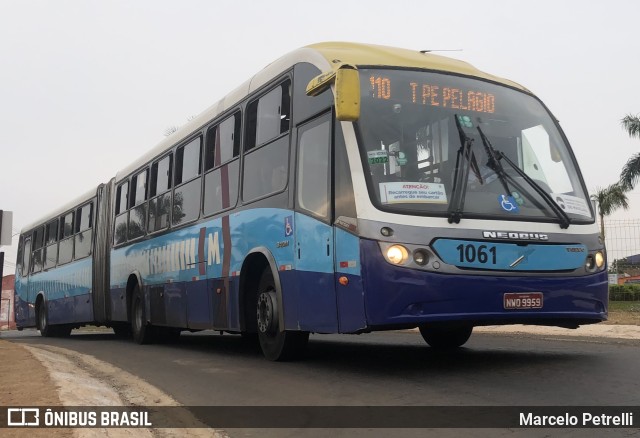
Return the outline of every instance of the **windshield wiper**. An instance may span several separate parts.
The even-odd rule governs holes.
[[[459,135],[461,144],[457,154],[452,193],[452,198],[448,210],[449,215],[448,220],[449,223],[459,223],[463,213],[464,203],[466,195],[467,185],[470,170],[472,170],[481,184],[483,181],[475,156],[472,151],[472,147],[474,139],[470,138],[464,131],[460,123],[458,116],[454,114],[454,118]],[[461,158],[466,161],[461,170]]]
[[[507,184],[507,180],[509,176],[499,160],[504,159],[516,173],[523,178],[548,205],[560,221],[560,227],[565,230],[571,224],[571,220],[565,211],[557,205],[551,196],[537,183],[502,152],[495,149],[478,125],[477,129],[487,152],[489,159],[486,165],[495,172],[507,192],[507,196],[512,195]]]
[[[478,125],[477,129],[479,133],[487,154],[488,158],[487,164],[486,164],[488,168],[494,171],[506,192],[506,195],[509,196],[512,194],[507,182],[507,175],[501,163],[498,155],[498,151],[494,148],[479,126]]]

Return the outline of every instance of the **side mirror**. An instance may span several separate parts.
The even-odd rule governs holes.
[[[344,64],[334,71],[322,74],[311,80],[307,86],[306,90],[306,94],[310,96],[315,96],[326,90],[333,82],[335,86],[335,96],[336,118],[341,121],[354,121],[359,119],[360,113],[360,84],[358,71],[355,67]]]
[[[354,68],[348,67],[343,67],[338,70],[336,74],[335,87],[335,96],[336,118],[341,121],[355,121],[359,119],[360,115],[360,84],[358,71]]]

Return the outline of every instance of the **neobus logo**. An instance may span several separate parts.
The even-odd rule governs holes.
[[[489,239],[489,238],[494,239],[522,240],[532,240],[545,241],[549,240],[549,236],[546,234],[535,233],[517,232],[488,231],[483,231],[483,237]]]

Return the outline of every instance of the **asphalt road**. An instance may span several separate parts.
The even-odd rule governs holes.
[[[176,344],[141,346],[106,333],[75,332],[69,339],[43,338],[32,331],[4,338],[17,342],[54,345],[94,356],[137,375],[187,406],[218,405],[225,406],[250,405],[389,405],[554,406],[561,405],[640,406],[640,342],[607,339],[545,338],[526,336],[474,334],[464,348],[448,353],[440,353],[429,348],[416,332],[392,332],[361,335],[316,335],[311,337],[305,361],[290,363],[275,363],[265,360],[255,348],[245,343],[237,336],[212,333],[184,334]],[[293,429],[279,430],[234,429],[229,431],[231,436],[299,436],[301,431]],[[602,436],[602,430],[561,430],[555,429],[552,436]],[[364,430],[361,436],[389,436],[390,431]],[[333,437],[354,436],[354,429],[332,432]],[[613,432],[618,436],[630,436],[639,430],[619,429]],[[478,437],[486,432],[493,437],[503,435],[486,430],[464,434]],[[457,434],[440,429],[437,436],[453,436]],[[403,429],[402,436],[414,436],[410,430]],[[415,436],[425,436],[424,431],[414,431]],[[531,436],[539,436],[539,431],[531,431]]]

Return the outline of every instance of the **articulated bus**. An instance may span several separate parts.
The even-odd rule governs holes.
[[[215,330],[256,338],[269,360],[293,359],[303,353],[310,333],[362,333],[383,330],[418,328],[425,341],[433,348],[456,348],[466,343],[475,325],[530,324],[573,328],[607,319],[608,295],[605,252],[579,166],[557,121],[539,99],[519,84],[484,73],[466,63],[429,53],[362,44],[322,43],[302,48],[277,60],[102,185],[21,230],[16,275],[16,320],[19,327],[37,327],[43,336],[64,336],[83,325],[107,326],[141,344],[178,336],[181,331]]]

